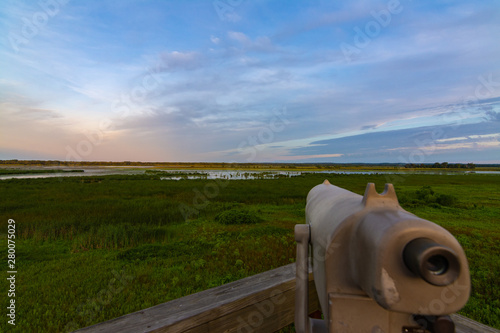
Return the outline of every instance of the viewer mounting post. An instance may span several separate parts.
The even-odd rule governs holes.
[[[392,184],[386,184],[383,194],[378,194],[373,183],[367,185],[364,197],[333,185],[326,181],[311,190],[307,196],[306,223],[295,227],[295,238],[297,242],[295,322],[297,333],[332,333],[343,332],[402,333],[455,332],[455,325],[448,315],[460,310],[467,302],[470,292],[470,279],[468,263],[463,250],[459,243],[448,231],[432,222],[420,218],[404,210],[399,204]],[[308,265],[309,255],[312,262],[314,280],[324,320],[308,318]]]

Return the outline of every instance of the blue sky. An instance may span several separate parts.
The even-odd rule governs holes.
[[[25,159],[110,161],[334,162],[390,162],[413,163],[455,162],[500,163],[500,1],[260,1],[238,0],[194,1],[102,1],[52,0],[30,1],[6,0],[0,7],[0,159]]]

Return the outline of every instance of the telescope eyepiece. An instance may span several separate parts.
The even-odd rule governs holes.
[[[425,263],[425,267],[431,274],[436,275],[442,275],[446,273],[448,271],[449,267],[449,263],[447,259],[442,255],[437,254],[439,255],[434,255],[428,258],[426,262]]]
[[[443,286],[451,284],[457,279],[460,272],[460,266],[457,255],[453,251],[447,247],[439,244],[428,238],[417,238],[407,244],[403,252],[403,259],[409,270],[429,283],[438,286]]]

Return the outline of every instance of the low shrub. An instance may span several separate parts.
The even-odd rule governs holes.
[[[253,212],[246,210],[234,209],[230,209],[232,210],[227,210],[220,213],[215,217],[215,221],[222,224],[229,225],[255,224],[263,220]]]
[[[437,193],[429,186],[424,186],[412,193],[411,192],[406,194],[400,195],[398,199],[401,204],[408,207],[427,206],[435,208],[439,208],[443,206],[450,207],[458,206],[456,205],[460,202],[456,196],[448,194],[441,194]]]

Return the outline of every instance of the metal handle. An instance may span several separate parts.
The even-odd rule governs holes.
[[[414,320],[423,328],[433,333],[455,333],[455,325],[450,316],[447,315],[443,316],[429,316],[415,315]]]

